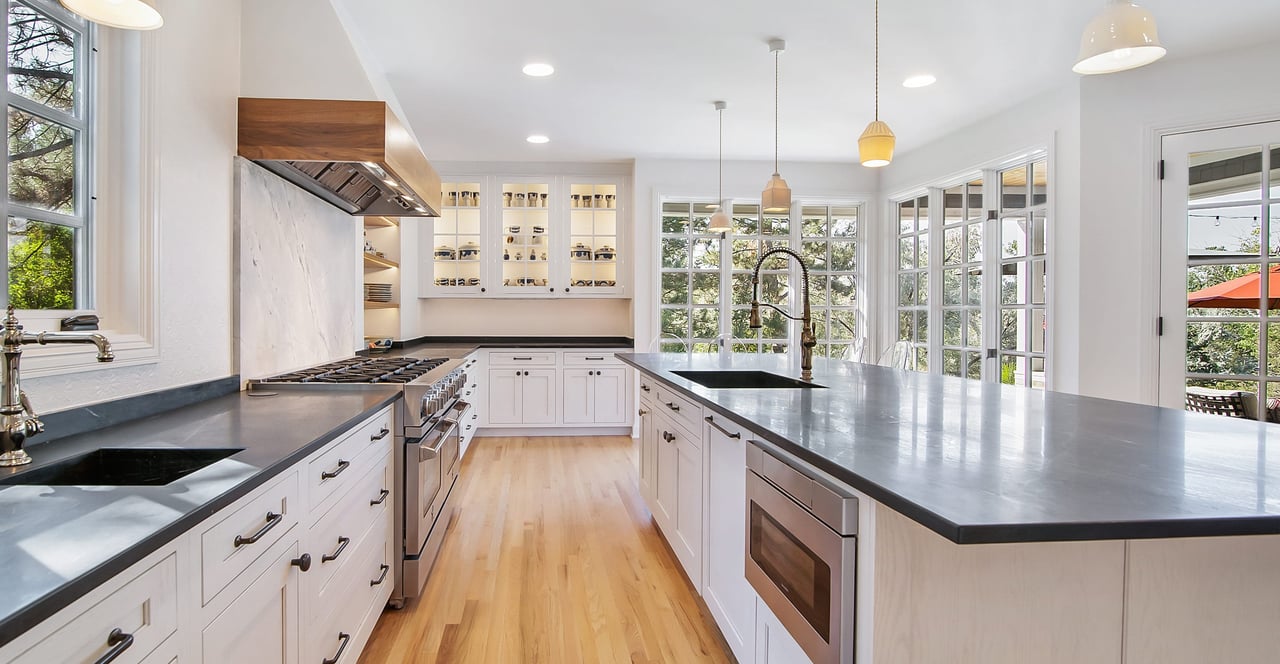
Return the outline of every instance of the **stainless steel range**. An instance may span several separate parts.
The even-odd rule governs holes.
[[[438,555],[453,514],[450,498],[459,470],[460,423],[468,417],[471,406],[458,395],[467,384],[466,370],[472,363],[459,359],[404,356],[400,357],[355,357],[264,379],[249,381],[249,391],[401,385],[405,396],[395,404],[395,432],[394,471],[396,479],[395,539],[402,543],[400,561],[396,569],[395,588],[389,603],[394,608],[402,608],[406,598],[419,595]]]

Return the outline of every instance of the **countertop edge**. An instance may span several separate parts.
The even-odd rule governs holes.
[[[1196,537],[1218,537],[1280,534],[1280,517],[1237,517],[1115,521],[987,524],[964,525],[955,523],[877,483],[867,480],[848,468],[834,464],[777,434],[764,426],[726,409],[666,377],[667,372],[648,367],[621,354],[618,359],[720,415],[759,434],[778,450],[835,478],[952,542],[959,545],[1181,538]]]
[[[188,512],[166,526],[45,595],[38,598],[14,613],[0,619],[0,648],[72,604],[84,595],[176,539],[219,511],[269,481],[373,414],[403,397],[403,393],[397,391],[343,422],[326,433],[299,447],[292,453],[258,472],[225,492]]]

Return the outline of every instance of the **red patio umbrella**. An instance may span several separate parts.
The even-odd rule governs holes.
[[[1261,273],[1257,272],[1240,277],[1188,294],[1188,308],[1260,309],[1261,287]],[[1280,264],[1269,269],[1268,283],[1269,309],[1280,309]]]

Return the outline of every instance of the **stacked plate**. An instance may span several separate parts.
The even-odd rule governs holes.
[[[364,299],[373,302],[390,302],[392,298],[392,285],[389,283],[364,283]]]

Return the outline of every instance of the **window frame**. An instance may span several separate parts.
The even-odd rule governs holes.
[[[97,127],[96,26],[71,12],[52,0],[11,0],[40,13],[44,18],[76,33],[75,56],[74,106],[70,113],[42,104],[9,90],[7,83],[8,34],[6,30],[6,86],[2,94],[6,113],[10,107],[68,128],[77,133],[74,157],[75,165],[74,207],[70,213],[42,209],[10,201],[8,195],[0,198],[0,212],[6,220],[6,240],[8,235],[7,220],[12,215],[40,223],[50,223],[77,229],[74,256],[74,296],[76,307],[69,309],[19,309],[17,315],[27,328],[56,329],[61,318],[95,311],[94,191]],[[8,242],[2,259],[6,282],[4,301],[8,303]],[[7,183],[9,164],[6,158],[2,172]]]

